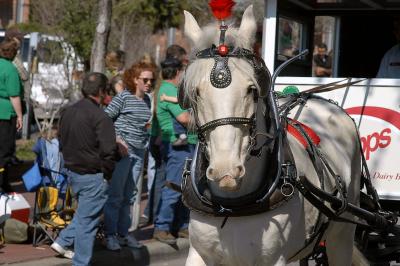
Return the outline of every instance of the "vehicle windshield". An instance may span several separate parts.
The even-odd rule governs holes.
[[[51,64],[62,64],[65,55],[60,42],[46,39],[42,39],[39,43],[38,46],[37,53],[39,60],[39,62]]]

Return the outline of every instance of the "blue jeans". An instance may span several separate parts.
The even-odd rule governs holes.
[[[131,224],[130,211],[130,206],[134,203],[137,192],[136,184],[140,175],[143,165],[144,149],[134,149],[132,153],[122,159],[117,163],[113,173],[108,192],[108,199],[104,208],[104,221],[106,236],[118,234],[125,237],[128,233],[128,230]]]
[[[92,257],[94,242],[103,207],[107,199],[107,193],[108,183],[103,177],[103,173],[82,175],[69,171],[68,172],[69,179],[71,183],[72,190],[78,202],[78,206],[72,221],[60,234],[56,241],[63,248],[74,245],[74,250],[75,254],[73,258],[73,266],[79,266],[90,265],[90,261]]]
[[[149,218],[149,222],[153,222],[157,216],[159,208],[159,204],[161,196],[161,190],[165,183],[165,163],[161,155],[162,151],[162,145],[156,145],[156,137],[152,136],[149,143],[148,174],[148,201],[143,214]]]
[[[156,164],[155,174],[154,175],[154,179],[151,184],[151,188],[149,191],[149,196],[147,204],[144,213],[149,219],[149,222],[153,222],[156,218],[158,214],[159,210],[161,197],[162,189],[165,183],[165,174],[166,176],[165,169],[165,164],[162,160],[160,164]]]
[[[155,222],[155,229],[165,231],[174,231],[188,228],[189,216],[189,211],[183,204],[181,198],[181,193],[172,190],[167,187],[163,187],[159,212]],[[183,169],[186,158],[192,158],[195,146],[191,144],[187,145],[174,147],[168,142],[163,142],[164,150],[163,157],[166,163],[166,181],[181,185]]]

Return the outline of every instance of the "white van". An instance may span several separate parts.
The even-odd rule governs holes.
[[[31,89],[28,95],[32,101],[35,108],[39,108],[45,113],[55,108],[65,105],[69,100],[71,92],[76,84],[73,78],[73,72],[77,70],[83,70],[83,65],[76,58],[76,54],[72,46],[59,37],[46,35],[41,35],[37,33],[32,33],[24,36],[24,39],[21,45],[21,58],[27,70],[31,62],[30,77]],[[4,40],[5,31],[0,31],[0,42]],[[25,87],[25,92],[29,89]]]

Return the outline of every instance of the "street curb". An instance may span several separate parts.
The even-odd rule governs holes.
[[[143,248],[139,249],[132,249],[124,247],[121,251],[109,251],[102,246],[96,245],[94,251],[92,263],[93,266],[109,266],[107,265],[130,266],[134,265],[137,266],[144,266],[170,258],[186,255],[189,249],[189,239],[179,238],[176,245],[168,245],[154,240],[146,241]],[[50,257],[36,260],[17,263],[2,264],[0,265],[21,266],[71,266],[71,260],[58,257]]]

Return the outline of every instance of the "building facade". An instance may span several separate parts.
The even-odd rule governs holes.
[[[24,23],[28,22],[29,18],[29,12],[30,0],[0,0],[0,29],[4,29],[14,24],[20,23]]]

